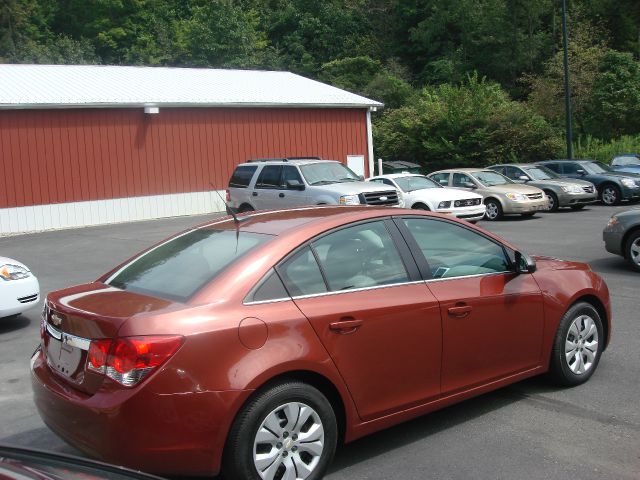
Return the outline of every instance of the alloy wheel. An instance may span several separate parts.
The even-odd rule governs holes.
[[[255,435],[253,451],[255,468],[262,479],[267,480],[302,480],[308,478],[318,466],[324,449],[325,441],[325,435],[323,425],[319,415],[312,407],[300,402],[291,402],[280,406],[266,416]]]
[[[630,258],[636,265],[640,266],[640,237],[637,237],[631,244],[629,248],[629,254]]]
[[[598,350],[598,329],[593,319],[588,315],[579,315],[573,321],[567,333],[565,341],[565,358],[568,366],[573,373],[577,375],[582,375],[589,371],[593,366]]]
[[[499,209],[497,205],[493,202],[488,202],[486,205],[486,217],[490,220],[494,220],[498,218],[499,214]]]
[[[617,202],[618,198],[618,196],[617,192],[614,187],[605,187],[602,193],[602,201],[607,205],[613,205]]]
[[[555,208],[555,200],[553,195],[547,195],[548,203],[548,209],[549,211],[553,211]]]

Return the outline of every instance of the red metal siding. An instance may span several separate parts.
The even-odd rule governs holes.
[[[0,178],[0,208],[211,190],[210,181],[219,189],[224,188],[235,166],[249,158],[314,155],[345,162],[348,154],[364,155],[367,169],[366,111],[351,109],[265,109],[161,108],[158,115],[145,115],[141,109],[13,110],[0,111],[0,162],[3,174]]]

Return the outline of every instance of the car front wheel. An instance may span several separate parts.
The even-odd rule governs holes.
[[[625,248],[625,256],[631,265],[636,271],[640,271],[640,231],[635,231],[637,232],[632,233],[627,240]]]
[[[556,212],[559,208],[559,201],[557,196],[554,192],[548,191],[549,192],[545,192],[547,196],[548,200],[548,211],[552,212]]]
[[[601,195],[601,199],[604,204],[610,206],[619,204],[621,200],[621,194],[620,190],[617,186],[613,185],[605,185],[602,190]]]
[[[500,203],[498,201],[490,199],[485,202],[486,207],[485,218],[491,221],[497,220],[502,217],[503,213]]]
[[[572,306],[564,315],[559,325],[554,342],[550,368],[550,374],[555,382],[564,386],[573,386],[586,382],[594,372],[597,367],[604,344],[602,321],[597,311],[590,303],[580,302]]]
[[[336,418],[331,405],[324,395],[315,388],[304,383],[292,381],[278,384],[259,394],[242,409],[234,422],[226,444],[223,463],[223,477],[229,479],[270,480],[317,480],[323,477],[334,455],[338,437]]]

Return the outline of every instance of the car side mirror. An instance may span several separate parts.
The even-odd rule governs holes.
[[[515,254],[515,265],[516,273],[520,274],[533,273],[536,271],[536,265],[535,260],[526,254],[516,251]]]
[[[475,188],[477,188],[475,184],[471,182],[467,182],[464,184],[465,188],[477,189]]]
[[[522,175],[517,178],[520,180],[526,182],[530,181],[530,178],[529,177],[525,175]]]
[[[578,169],[576,172],[577,174],[582,176],[586,175],[586,171],[583,169]]]
[[[296,190],[305,190],[305,186],[301,181],[293,179],[291,179],[286,181],[286,185],[287,189]]]

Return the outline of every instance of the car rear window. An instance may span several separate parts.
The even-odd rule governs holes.
[[[250,183],[253,175],[257,169],[257,166],[250,165],[246,166],[239,166],[237,167],[229,181],[229,187],[246,188]]]
[[[213,279],[226,267],[252,249],[274,237],[268,235],[241,231],[229,230],[205,229],[201,228],[176,237],[154,248],[138,257],[116,272],[106,283],[117,288],[181,302],[185,302],[204,286]]]

